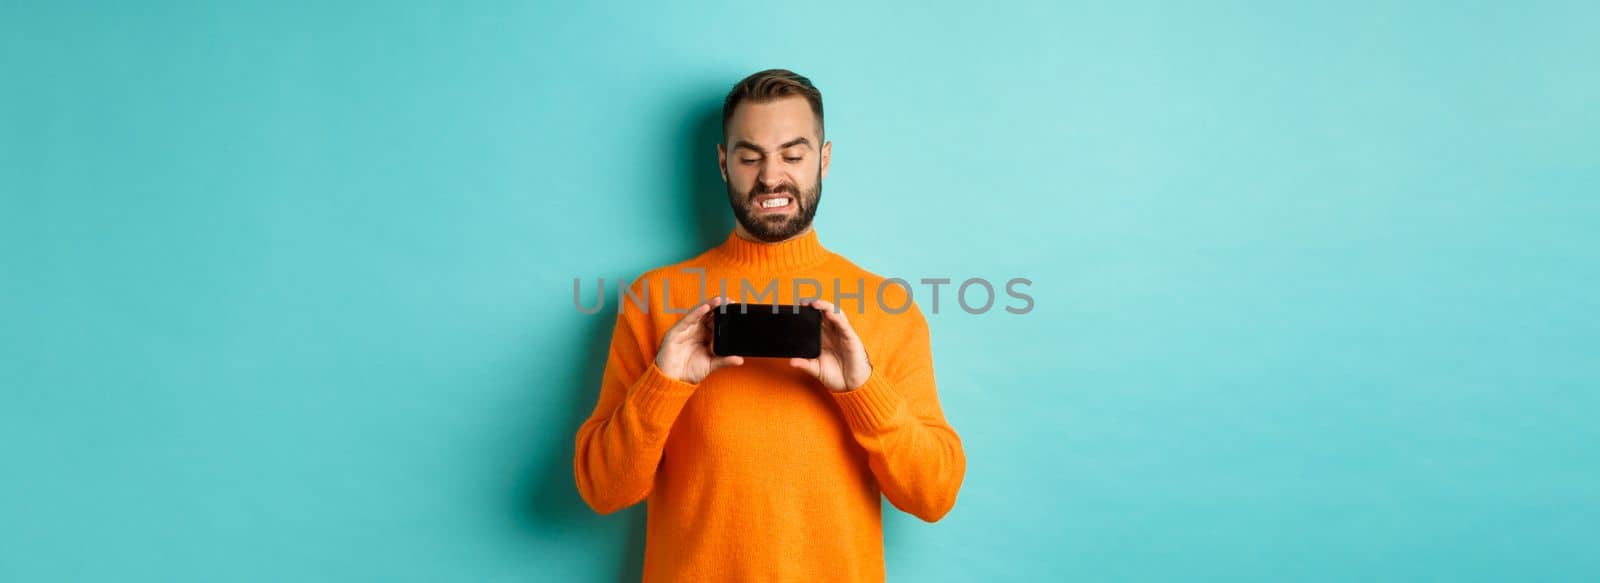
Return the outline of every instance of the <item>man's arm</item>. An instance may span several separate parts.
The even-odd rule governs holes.
[[[694,390],[692,385],[667,377],[653,364],[652,355],[644,351],[649,333],[647,319],[637,317],[624,301],[613,331],[600,389],[598,404],[589,419],[578,429],[576,438],[575,477],[580,495],[597,513],[608,514],[642,501],[651,491],[655,472],[672,424]]]
[[[914,302],[908,312],[894,316],[896,325],[877,334],[878,342],[873,348],[879,357],[875,365],[847,318],[828,301],[817,300],[811,305],[825,313],[822,356],[812,359],[791,358],[791,365],[811,373],[828,389],[841,410],[856,442],[867,451],[869,465],[882,491],[894,506],[931,523],[940,519],[952,509],[965,473],[966,462],[960,439],[944,418],[936,393],[928,328],[925,318]]]
[[[577,431],[574,466],[576,482],[582,498],[596,511],[605,515],[635,504],[649,496],[671,427],[699,383],[708,373],[722,367],[743,364],[740,357],[716,358],[708,353],[708,314],[722,299],[714,298],[694,308],[664,334],[659,345],[655,341],[649,316],[627,301],[620,306],[601,383],[600,398],[592,415]],[[643,278],[633,286],[648,285]]]
[[[832,393],[857,441],[867,452],[869,464],[884,494],[894,506],[925,521],[934,522],[946,515],[954,505],[965,473],[966,461],[960,438],[944,417],[937,397],[927,323],[920,310],[915,308],[901,315],[908,318],[905,334],[889,338],[878,348],[901,362],[901,366],[874,366],[865,383],[853,390]]]

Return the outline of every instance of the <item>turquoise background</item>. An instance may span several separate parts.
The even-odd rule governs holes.
[[[721,96],[745,73],[781,65],[811,76],[825,93],[834,158],[817,222],[824,243],[884,276],[1032,278],[1033,313],[968,315],[947,301],[930,321],[944,410],[963,437],[970,468],[955,511],[932,526],[889,508],[886,549],[891,581],[1591,581],[1600,579],[1600,301],[1600,66],[1600,5],[1589,3],[1217,3],[1015,4],[729,3],[432,5],[414,2],[5,2],[0,15],[0,581],[616,581],[638,577],[643,508],[600,517],[583,506],[571,479],[572,432],[593,407],[615,307],[588,317],[572,308],[572,278],[626,279],[711,246],[732,227],[714,164]]]

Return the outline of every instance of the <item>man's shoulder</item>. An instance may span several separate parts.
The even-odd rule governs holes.
[[[862,294],[866,310],[888,316],[907,316],[900,318],[888,318],[892,320],[911,320],[919,322],[923,320],[921,308],[915,300],[912,289],[915,282],[912,278],[896,274],[884,275],[863,266],[834,251],[834,262],[833,277],[838,279],[837,285],[829,282],[830,290],[837,289],[843,292],[853,292],[859,290]]]
[[[637,289],[643,286],[670,279],[695,279],[712,266],[711,256],[716,248],[711,248],[697,255],[672,263],[651,268],[638,275],[631,283],[631,287]]]

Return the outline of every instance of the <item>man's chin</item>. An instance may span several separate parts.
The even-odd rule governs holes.
[[[768,242],[777,242],[791,237],[804,228],[795,228],[790,223],[790,219],[783,217],[764,217],[756,220],[754,225],[745,224],[745,229],[756,238]]]

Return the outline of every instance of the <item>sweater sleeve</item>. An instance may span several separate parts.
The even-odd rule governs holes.
[[[584,500],[598,513],[609,514],[645,499],[653,488],[654,478],[671,427],[695,389],[695,385],[668,377],[654,365],[655,345],[650,339],[652,332],[648,317],[624,302],[614,329],[595,410],[577,432],[574,466],[577,487]]]
[[[909,325],[903,334],[889,335],[893,343],[881,346],[886,354],[875,355],[873,372],[862,386],[850,391],[833,393],[854,438],[867,452],[869,465],[883,493],[894,506],[927,522],[936,522],[952,510],[965,473],[966,461],[960,438],[944,417],[936,392],[927,324],[919,309],[914,308],[904,314]]]

